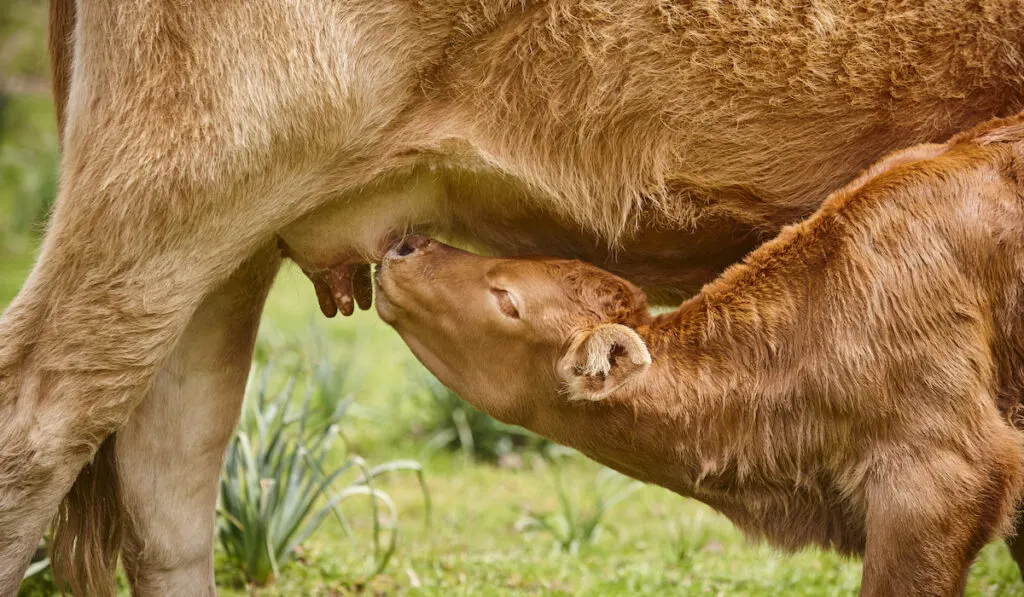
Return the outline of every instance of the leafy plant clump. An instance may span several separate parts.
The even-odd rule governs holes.
[[[524,429],[503,423],[470,405],[431,375],[424,373],[421,396],[425,419],[421,431],[426,434],[428,450],[444,449],[461,452],[467,460],[497,463],[516,452],[532,449],[541,449],[549,443],[542,438]]]
[[[56,594],[57,590],[49,564],[47,539],[45,537],[40,543],[23,578],[18,594],[20,596]]]
[[[268,389],[271,369],[268,364],[255,391],[248,394],[239,427],[228,448],[221,485],[219,539],[228,561],[241,572],[249,583],[264,585],[280,576],[282,567],[296,555],[296,550],[330,516],[335,517],[348,537],[352,538],[351,528],[340,507],[347,499],[365,497],[371,508],[373,545],[369,575],[377,574],[386,566],[396,547],[398,526],[395,506],[388,494],[374,486],[374,480],[388,472],[411,471],[418,476],[429,509],[429,500],[421,466],[414,461],[398,460],[371,467],[360,457],[348,455],[345,446],[336,446],[340,437],[339,425],[351,405],[351,397],[339,400],[331,413],[312,413],[311,399],[317,389],[311,384],[296,408],[297,375],[289,376],[282,391],[270,399]],[[344,458],[340,466],[328,467],[340,447]],[[346,472],[356,477],[340,489],[335,486]]]
[[[599,539],[605,516],[612,507],[628,498],[633,492],[642,487],[642,483],[630,479],[610,469],[602,467],[598,472],[592,485],[571,491],[566,484],[561,464],[554,457],[572,452],[567,450],[556,448],[546,451],[545,456],[551,469],[559,506],[555,511],[537,513],[525,512],[516,523],[516,529],[521,532],[543,532],[551,535],[557,547],[566,552],[577,553],[582,546],[593,544]]]

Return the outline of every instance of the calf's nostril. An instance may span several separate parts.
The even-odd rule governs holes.
[[[411,235],[402,239],[401,242],[392,249],[392,253],[398,257],[405,257],[422,250],[432,243],[429,238],[421,235]]]
[[[398,246],[395,250],[397,255],[403,257],[407,256],[413,253],[416,249],[407,241],[403,240]]]

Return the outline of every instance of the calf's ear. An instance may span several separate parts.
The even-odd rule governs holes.
[[[560,363],[560,372],[568,387],[570,399],[595,401],[602,400],[629,380],[645,371],[652,361],[646,345],[635,331],[621,324],[603,324],[579,334]]]

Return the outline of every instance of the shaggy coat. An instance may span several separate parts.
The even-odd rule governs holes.
[[[0,595],[13,595],[43,528],[71,489],[58,517],[55,563],[76,594],[107,595],[119,551],[135,594],[212,594],[213,516],[219,467],[239,406],[262,302],[280,260],[279,242],[315,281],[325,313],[368,305],[366,260],[378,258],[389,239],[405,230],[433,231],[504,253],[536,252],[589,259],[666,295],[695,290],[784,224],[811,213],[825,195],[889,150],[950,135],[991,117],[1024,109],[1024,3],[1020,0],[783,0],[779,1],[533,0],[313,0],[298,3],[273,0],[51,0],[51,47],[63,152],[59,194],[38,264],[0,321]]]
[[[864,556],[862,596],[952,596],[960,594],[971,561],[985,542],[1012,535],[1015,509],[1024,488],[1024,211],[1024,116],[988,124],[942,145],[924,145],[890,155],[831,198],[808,220],[787,228],[674,311],[651,318],[643,293],[630,283],[581,262],[483,258],[416,236],[387,254],[378,274],[377,309],[439,378],[478,408],[574,448],[624,473],[705,502],[726,515],[745,532],[788,550],[815,545]]]

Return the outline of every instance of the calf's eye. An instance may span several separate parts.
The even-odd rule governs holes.
[[[501,289],[491,289],[491,293],[496,299],[499,310],[508,317],[519,320],[520,314],[514,299],[509,292]]]

